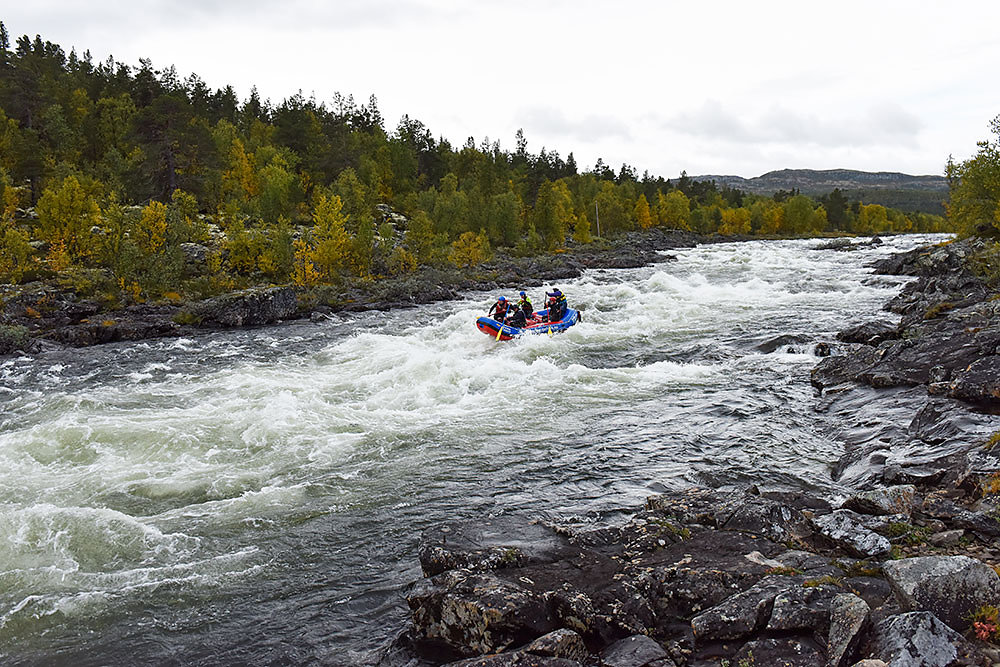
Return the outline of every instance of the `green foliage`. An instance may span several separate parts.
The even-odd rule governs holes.
[[[29,267],[29,261],[31,254],[31,249],[28,242],[28,236],[12,225],[4,225],[0,222],[0,282],[19,283]]]
[[[7,354],[19,350],[29,350],[31,343],[31,338],[28,328],[18,325],[0,325],[0,354]]]
[[[967,263],[971,271],[979,277],[995,288],[1000,287],[1000,242],[994,241],[987,243],[980,249],[967,259]]]
[[[92,194],[87,192],[75,176],[69,175],[55,188],[45,190],[37,205],[40,237],[51,244],[63,244],[71,260],[78,260],[91,254],[91,228],[101,223],[101,211]]]
[[[991,121],[991,130],[995,137],[992,141],[982,141],[978,143],[979,150],[975,156],[957,165],[950,158],[946,168],[950,189],[950,202],[947,207],[948,217],[957,227],[963,235],[985,234],[1000,235],[1000,114]]]
[[[470,267],[487,261],[492,255],[488,237],[483,233],[464,232],[456,241],[452,243],[448,259],[458,267]]]

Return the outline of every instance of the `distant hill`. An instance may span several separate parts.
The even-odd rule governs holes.
[[[798,189],[801,193],[814,196],[827,194],[838,187],[849,199],[895,207],[907,211],[918,211],[942,215],[944,211],[943,203],[948,197],[948,185],[945,176],[927,175],[912,175],[896,172],[869,172],[845,169],[820,170],[798,169],[785,169],[770,172],[754,178],[745,178],[733,175],[709,175],[691,176],[693,180],[702,181],[713,180],[719,185],[725,185],[755,194],[771,195],[780,190]]]

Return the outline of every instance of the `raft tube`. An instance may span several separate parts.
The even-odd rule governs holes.
[[[495,339],[500,330],[499,340],[509,340],[525,335],[535,335],[562,332],[577,323],[581,318],[579,311],[567,307],[566,312],[561,320],[554,322],[543,321],[548,313],[547,309],[533,313],[532,318],[535,322],[530,322],[526,327],[520,328],[505,324],[501,325],[498,321],[489,317],[479,317],[475,324],[479,330]]]

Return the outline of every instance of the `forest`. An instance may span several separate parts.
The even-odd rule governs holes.
[[[44,278],[101,298],[109,308],[155,299],[197,299],[257,284],[294,284],[302,287],[402,275],[430,265],[476,266],[499,252],[515,255],[561,252],[575,244],[599,243],[628,231],[660,227],[719,235],[799,236],[954,230],[950,219],[853,201],[838,190],[814,199],[793,191],[761,196],[682,176],[671,181],[624,164],[616,171],[601,161],[581,170],[571,152],[564,157],[556,150],[529,152],[527,138],[518,130],[512,152],[496,141],[468,139],[457,147],[414,118],[404,115],[394,129],[387,128],[374,96],[362,103],[336,93],[328,104],[298,93],[275,104],[253,91],[242,102],[231,86],[213,90],[195,73],[182,79],[174,67],[157,68],[145,58],[136,67],[63,48],[39,37],[12,40],[0,22],[0,282],[17,283]]]

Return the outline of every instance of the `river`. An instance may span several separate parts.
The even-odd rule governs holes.
[[[386,313],[366,313],[250,330],[56,352],[0,361],[0,653],[3,664],[128,665],[367,664],[406,621],[405,587],[420,576],[416,553],[421,529],[444,522],[513,514],[563,521],[605,520],[657,490],[695,484],[841,493],[829,474],[842,449],[825,414],[816,411],[809,380],[814,344],[848,325],[876,316],[905,279],[871,275],[865,263],[931,239],[903,235],[850,253],[813,249],[818,241],[751,242],[709,245],[671,252],[677,259],[635,270],[594,270],[558,285],[585,319],[564,334],[496,343],[473,326],[496,295],[475,292],[463,300]],[[530,289],[537,304],[543,290]]]

